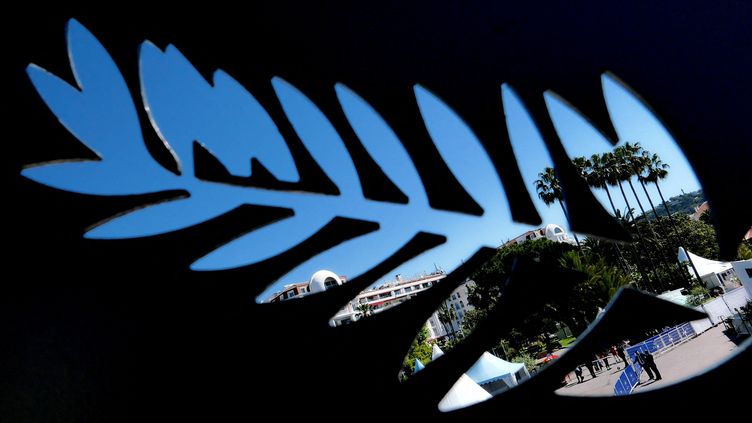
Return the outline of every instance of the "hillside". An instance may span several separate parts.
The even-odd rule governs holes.
[[[694,213],[696,207],[700,205],[706,200],[701,189],[693,192],[688,193],[672,197],[667,200],[667,204],[672,214],[683,214],[688,215]],[[660,198],[653,198],[659,216],[665,216],[666,212],[660,203]],[[652,211],[649,211],[650,215],[652,215]]]

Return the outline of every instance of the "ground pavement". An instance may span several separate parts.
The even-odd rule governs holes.
[[[648,380],[647,374],[643,371],[639,383],[633,392],[638,392],[661,388],[699,373],[709,368],[732,354],[736,347],[723,333],[724,325],[719,325],[659,356],[654,360],[662,376],[660,381]],[[595,380],[591,377],[588,370],[583,367],[584,382],[577,384],[573,371],[569,377],[569,384],[555,392],[562,395],[587,396],[611,396],[616,382],[623,371],[624,363],[619,362],[611,365],[611,370],[603,370],[596,374]]]

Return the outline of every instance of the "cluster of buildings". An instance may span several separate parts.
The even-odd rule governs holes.
[[[442,271],[438,271],[404,280],[401,275],[396,275],[395,279],[379,286],[371,288],[360,293],[336,314],[329,323],[333,326],[339,326],[348,324],[358,320],[368,314],[375,314],[397,305],[428,289],[447,275]],[[453,308],[455,318],[448,322],[442,322],[437,311],[432,314],[428,321],[429,338],[434,339],[446,336],[460,330],[462,321],[466,312],[472,309],[467,299],[468,289],[474,282],[466,281],[453,291],[450,296],[445,302],[446,306]],[[264,301],[270,303],[284,301],[305,296],[314,293],[322,292],[330,288],[347,282],[347,278],[327,270],[321,270],[314,273],[309,281],[285,285],[282,290],[276,292]]]
[[[363,291],[342,308],[330,321],[330,325],[337,326],[349,324],[369,314],[375,314],[397,305],[415,296],[446,277],[445,272],[437,270],[435,272],[405,279],[399,274],[392,280],[379,286]],[[430,339],[437,339],[453,335],[461,330],[462,322],[467,312],[473,309],[468,300],[469,289],[475,285],[473,281],[467,280],[453,291],[445,302],[446,308],[453,311],[444,315],[443,321],[439,309],[426,321]],[[280,291],[274,293],[264,301],[270,303],[299,298],[313,293],[322,292],[330,288],[347,282],[347,278],[327,270],[319,270],[313,274],[309,281],[285,285]],[[543,238],[556,242],[575,243],[560,225],[550,224],[542,228],[528,231],[504,244],[506,246]]]

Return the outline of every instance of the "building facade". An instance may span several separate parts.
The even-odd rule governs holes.
[[[570,238],[568,234],[561,226],[552,223],[547,225],[544,227],[528,231],[506,242],[503,246],[508,246],[523,243],[529,241],[545,238],[555,242],[559,242],[568,243],[573,245],[576,243],[574,239]]]
[[[342,308],[330,321],[330,326],[339,326],[349,324],[358,320],[368,314],[376,314],[399,304],[430,288],[436,283],[447,276],[442,270],[406,280],[399,275],[393,280],[379,286],[367,289],[359,294]],[[443,324],[439,318],[438,311],[434,312],[427,322],[430,339],[441,338],[459,331],[466,312],[473,309],[467,299],[468,289],[475,282],[467,281],[454,290],[444,304],[454,310],[455,318],[449,324]],[[306,296],[310,294],[325,291],[330,288],[347,282],[346,278],[326,270],[320,270],[313,275],[309,281],[285,285],[282,290],[276,292],[263,302],[268,303],[285,301]]]

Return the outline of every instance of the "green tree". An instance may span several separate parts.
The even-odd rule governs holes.
[[[548,207],[555,202],[558,202],[562,210],[567,221],[569,222],[569,218],[568,213],[562,202],[563,198],[563,191],[552,167],[546,167],[544,171],[538,174],[539,179],[534,182],[538,196]],[[577,235],[572,233],[579,248],[580,244]]]
[[[365,317],[370,316],[372,313],[372,307],[370,304],[366,303],[362,303],[357,306],[358,311],[363,315],[361,316]]]
[[[415,368],[415,359],[420,360],[424,365],[429,363],[431,361],[432,353],[432,346],[427,341],[429,332],[427,326],[424,325],[412,343],[403,363],[403,367],[407,375],[413,375]]]
[[[647,270],[650,274],[651,279],[661,279],[666,281],[665,289],[687,288],[692,278],[684,265],[677,269],[675,262],[667,262],[663,257],[677,258],[678,253],[677,248],[662,240],[666,235],[660,232],[653,234],[646,230],[646,222],[641,220],[632,225],[640,228],[647,235],[639,242],[638,259],[644,261],[651,259],[658,264]],[[719,260],[719,249],[714,228],[700,221],[695,221],[686,216],[674,215],[677,239],[682,240],[681,245],[686,249],[700,256],[714,260]],[[619,260],[612,253],[608,242],[592,239],[588,239],[584,246],[594,254],[605,259],[607,263],[616,266]],[[673,278],[677,271],[681,271],[680,278]],[[630,257],[625,257],[629,262],[634,259]],[[629,265],[634,269],[634,263]]]
[[[737,259],[740,260],[747,260],[752,259],[752,248],[749,247],[746,243],[742,243],[739,247],[737,253]]]
[[[696,284],[691,287],[689,294],[689,297],[687,301],[689,305],[694,306],[698,306],[705,302],[709,295],[709,291],[706,287],[701,284]]]
[[[501,247],[494,256],[473,274],[472,279],[477,283],[469,292],[468,300],[476,309],[466,314],[463,323],[463,330],[469,333],[479,321],[484,319],[503,294],[502,285],[509,275],[515,258],[522,257],[561,268],[568,268],[585,273],[583,281],[570,292],[559,298],[553,298],[539,310],[534,310],[503,337],[510,348],[519,351],[536,342],[539,335],[558,331],[556,323],[564,324],[576,333],[582,332],[595,317],[599,307],[604,307],[618,288],[628,283],[631,279],[617,267],[609,265],[604,259],[594,256],[585,248],[582,253],[586,258],[579,257],[574,246],[562,243],[556,243],[546,239],[539,239],[518,244]],[[567,261],[562,261],[562,257],[568,257]],[[508,356],[513,354],[507,351]]]
[[[529,372],[536,367],[537,367],[536,363],[536,359],[530,355],[525,353],[519,355],[514,357],[510,361],[516,363],[524,363]]]
[[[438,318],[442,325],[445,329],[446,332],[451,338],[455,331],[453,323],[457,317],[455,310],[450,304],[449,306],[445,300],[439,307],[437,311]]]

